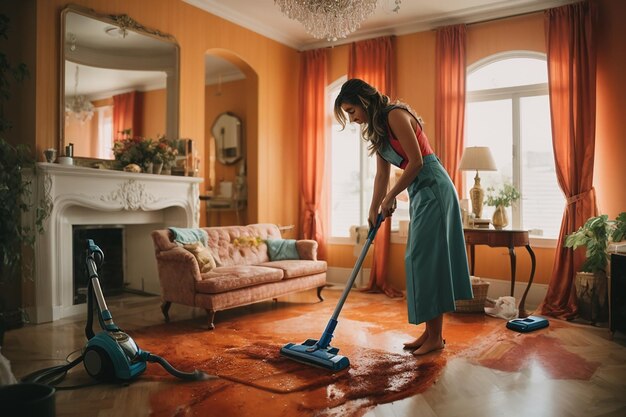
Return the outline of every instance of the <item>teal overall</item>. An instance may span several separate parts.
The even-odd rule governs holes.
[[[409,323],[418,324],[433,319],[446,312],[455,311],[455,300],[473,299],[460,209],[456,191],[450,177],[434,154],[423,156],[423,166],[415,180],[407,188],[410,199],[410,220],[405,257],[407,305]],[[394,166],[400,166],[401,158],[386,141],[379,151],[379,155]]]

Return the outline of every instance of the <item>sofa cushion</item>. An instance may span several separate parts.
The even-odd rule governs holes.
[[[201,275],[202,280],[195,283],[195,287],[197,292],[209,294],[216,293],[220,293],[237,289],[244,288],[267,283],[280,281],[283,277],[283,270],[281,269],[260,266],[242,265],[234,266],[218,267],[207,273]]]
[[[281,261],[276,261],[266,262],[258,265],[260,266],[279,269],[283,271],[285,279],[293,278],[321,273],[325,273],[327,270],[327,265],[326,261],[295,260],[283,260]]]
[[[255,265],[260,263],[269,261],[265,240],[269,238],[281,238],[280,232],[277,226],[273,224],[253,224],[255,225],[239,226],[207,227],[202,229],[208,234],[208,246],[215,260],[218,267],[224,267],[238,265]],[[256,238],[261,238],[258,244]]]
[[[192,253],[195,257],[198,263],[199,268],[202,274],[210,271],[216,267],[216,263],[213,256],[212,257],[211,251],[200,242],[195,242],[197,243],[183,245],[183,248],[187,250]]]
[[[267,239],[266,242],[268,250],[268,254],[271,261],[292,260],[296,260],[300,259],[296,246],[296,239]]]

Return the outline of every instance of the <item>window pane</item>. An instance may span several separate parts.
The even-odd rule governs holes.
[[[520,98],[520,122],[522,161],[523,165],[521,190],[522,200],[522,216],[524,229],[536,229],[541,230],[544,236],[558,236],[565,203],[564,197],[557,183],[552,145],[549,104],[549,97],[541,96]]]
[[[466,110],[466,146],[488,146],[497,165],[497,171],[483,171],[479,172],[482,187],[485,192],[485,202],[487,193],[487,188],[492,186],[498,188],[505,182],[512,182],[513,163],[512,152],[512,99],[475,102],[467,103]],[[469,190],[474,184],[475,171],[465,171],[465,179],[466,189]],[[487,219],[491,218],[495,208],[483,205],[482,218]],[[468,190],[463,198],[469,198]]]
[[[511,58],[493,62],[477,69],[468,75],[467,80],[467,91],[473,91],[498,88],[547,83],[547,65],[545,60],[530,58]]]
[[[331,171],[330,175],[331,191],[331,210],[330,214],[331,230],[331,237],[349,237],[350,226],[360,224],[360,206],[361,202],[360,193],[360,147],[359,132],[354,126],[348,125],[341,132],[340,125],[335,123],[331,128]]]

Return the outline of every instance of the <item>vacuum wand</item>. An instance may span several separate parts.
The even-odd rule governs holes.
[[[280,351],[281,354],[291,359],[311,365],[334,371],[339,371],[346,368],[351,364],[346,356],[338,355],[339,349],[335,347],[331,347],[330,344],[337,323],[337,319],[356,278],[358,272],[361,267],[368,250],[384,218],[381,212],[377,217],[376,222],[370,230],[368,236],[361,253],[332,316],[319,340],[311,339],[307,339],[302,344],[289,343],[283,346]]]
[[[379,213],[377,217],[375,225],[369,231],[366,241],[349,279],[331,317],[316,347],[320,349],[326,349],[330,343],[336,326],[338,322],[337,320],[360,269],[378,229],[384,219],[382,213]]]

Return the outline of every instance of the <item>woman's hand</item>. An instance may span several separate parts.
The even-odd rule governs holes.
[[[386,197],[383,201],[381,205],[381,213],[383,214],[384,218],[391,217],[394,212],[396,208],[397,204],[395,197],[391,199],[390,199]]]

